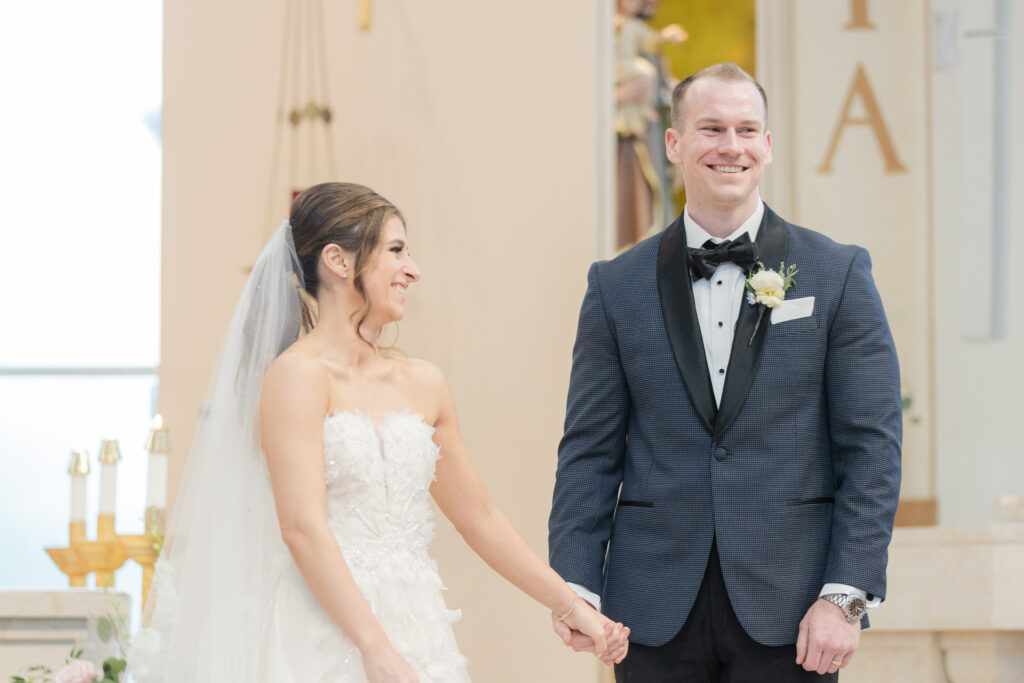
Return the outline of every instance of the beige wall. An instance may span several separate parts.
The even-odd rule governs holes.
[[[1024,107],[1024,7],[1011,0],[1009,88],[1011,92],[1009,137],[994,139],[990,105],[992,38],[984,36],[993,28],[992,1],[932,0],[935,8],[960,10],[957,37],[958,62],[954,67],[934,74],[934,152],[936,179],[935,208],[935,258],[932,282],[940,295],[936,311],[938,450],[940,509],[943,523],[991,523],[997,496],[1008,494],[1024,497],[1024,448],[1020,437],[1021,389],[1024,384],[1024,295],[1020,282],[1024,251],[1024,175],[1021,171],[1024,143],[1019,124]],[[1006,146],[1010,152],[1009,199],[1008,280],[992,284],[992,151],[994,145]],[[994,339],[984,333],[988,317],[976,315],[990,306],[993,285],[1009,291],[1008,336]]]
[[[1022,642],[1020,626],[992,607],[993,586],[1001,609],[1007,602],[1004,595],[1021,595],[1019,563],[1013,556],[1022,525],[993,525],[996,496],[1013,493],[1024,499],[1024,455],[1019,439],[1020,387],[1024,381],[1024,300],[1016,283],[1024,248],[1020,235],[1024,220],[1024,177],[1012,163],[1024,158],[1024,140],[1012,122],[1007,137],[994,135],[992,90],[993,0],[917,0],[889,3],[860,0],[759,0],[759,74],[773,103],[776,162],[765,185],[765,198],[798,222],[803,221],[840,239],[868,246],[900,356],[904,387],[913,393],[919,422],[906,420],[903,497],[936,496],[941,527],[896,530],[890,552],[888,594],[845,677],[852,681],[1020,681]],[[830,173],[819,171],[856,65],[863,64],[904,172],[887,172],[878,140],[865,125],[845,130]],[[993,281],[993,151],[997,147],[1009,148],[1009,239],[1000,248],[1008,252],[1009,274]],[[1019,50],[1024,38],[1024,15],[1018,2],[1007,0],[1012,12],[1009,86],[1012,96],[1009,121],[1019,120],[1024,102],[1024,70]],[[939,53],[952,58],[938,67],[933,60],[935,12],[956,11],[956,25]],[[1007,336],[991,337],[988,315],[994,290],[1009,291]],[[961,604],[943,601],[940,614],[929,614],[938,585],[954,584]],[[856,6],[864,7],[874,28],[846,29]],[[859,101],[852,115],[861,119],[869,114]]]
[[[372,31],[357,31],[355,3],[326,3],[339,178],[367,183],[398,204],[408,219],[412,250],[426,277],[411,293],[410,313],[401,326],[400,344],[410,355],[429,358],[445,371],[459,405],[463,436],[491,492],[538,552],[546,556],[546,526],[576,319],[588,265],[598,253],[596,226],[602,211],[597,196],[596,94],[597,4],[580,0],[565,2],[472,3],[468,2],[376,2]],[[178,0],[166,4],[164,145],[163,327],[160,407],[175,435],[174,488],[220,338],[245,276],[269,228],[266,213],[283,2]],[[476,681],[593,681],[596,664],[563,648],[552,635],[546,610],[501,581],[441,522],[435,547],[450,606],[464,609],[456,633]]]
[[[929,499],[936,497],[933,437],[933,409],[932,294],[928,285],[931,241],[927,58],[927,2],[864,3],[871,28],[851,25],[857,1],[824,3],[813,0],[783,0],[759,5],[761,76],[773,106],[769,126],[773,130],[777,164],[765,185],[765,200],[778,205],[790,220],[823,232],[839,242],[863,245],[872,255],[874,277],[882,297],[900,358],[902,389],[914,399],[904,423],[904,473],[900,498]]]
[[[868,247],[900,355],[903,386],[915,399],[905,424],[903,498],[937,497],[941,524],[973,524],[993,522],[997,495],[1024,495],[1024,460],[1016,425],[1024,367],[1021,361],[1024,301],[1014,283],[1024,251],[1019,235],[1024,219],[1024,178],[1011,162],[1008,186],[1010,199],[1009,274],[1004,281],[992,283],[992,146],[1008,146],[1012,160],[1024,159],[1024,139],[1012,124],[1009,137],[993,141],[991,88],[994,0],[917,0],[897,4],[848,0],[825,3],[814,0],[760,0],[759,5],[759,75],[773,103],[770,125],[775,135],[775,167],[766,174],[765,198],[791,218],[843,240]],[[820,171],[857,65],[863,65],[903,172],[887,170],[877,137],[867,125],[852,125],[844,130],[829,174]],[[1024,12],[1011,0],[1011,122],[1024,107],[1024,73],[1018,51],[1024,34]],[[934,11],[958,11],[953,38],[955,63],[937,69],[932,61]],[[1009,290],[1009,335],[995,339],[985,332],[994,288]],[[875,28],[847,28],[860,5]],[[850,112],[855,119],[868,117],[860,98]]]

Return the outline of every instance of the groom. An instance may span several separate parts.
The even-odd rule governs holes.
[[[766,98],[760,85],[734,64],[719,64],[692,75],[675,87],[666,155],[681,171],[688,201],[682,216],[661,233],[612,260],[592,265],[580,314],[549,531],[551,565],[586,598],[632,629],[629,655],[615,670],[619,683],[834,681],[855,652],[865,612],[884,598],[886,563],[900,481],[901,405],[897,359],[866,251],[785,222],[760,200],[759,179],[772,158]],[[556,623],[555,630],[578,649],[587,648],[586,639]]]

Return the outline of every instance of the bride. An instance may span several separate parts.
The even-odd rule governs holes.
[[[450,625],[459,614],[446,608],[436,565],[426,552],[433,528],[430,495],[471,547],[497,572],[552,611],[553,617],[593,639],[595,652],[606,665],[624,659],[629,630],[597,613],[539,558],[489,496],[462,443],[453,399],[442,373],[428,362],[409,358],[378,345],[381,327],[404,317],[407,288],[421,277],[408,249],[404,220],[397,208],[365,186],[327,182],[308,189],[293,201],[290,219],[273,236],[253,270],[232,321],[207,398],[146,607],[147,626],[133,639],[128,661],[136,681],[398,682],[447,683],[469,680]]]

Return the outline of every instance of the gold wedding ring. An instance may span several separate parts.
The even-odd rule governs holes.
[[[837,666],[841,666],[841,661],[837,661],[833,660],[831,664]]]

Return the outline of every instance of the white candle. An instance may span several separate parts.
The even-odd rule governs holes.
[[[84,522],[86,515],[86,477],[89,472],[88,452],[82,450],[72,450],[68,471],[71,478],[71,499],[70,522]]]
[[[71,478],[71,507],[70,522],[84,522],[86,517],[86,476],[72,473]]]
[[[168,458],[166,454],[150,453],[148,463],[146,504],[147,508],[154,506],[161,509],[166,508]]]
[[[149,454],[148,461],[146,504],[147,509],[151,507],[162,509],[166,507],[168,460],[170,448],[169,430],[163,427],[162,417],[157,414],[145,446]]]
[[[113,463],[105,463],[101,465],[101,477],[99,507],[99,514],[114,514],[116,503],[117,465]]]
[[[120,459],[120,452],[116,440],[106,440],[101,443],[99,458],[101,465],[101,479],[99,509],[99,515],[114,515],[116,507],[117,463]]]

